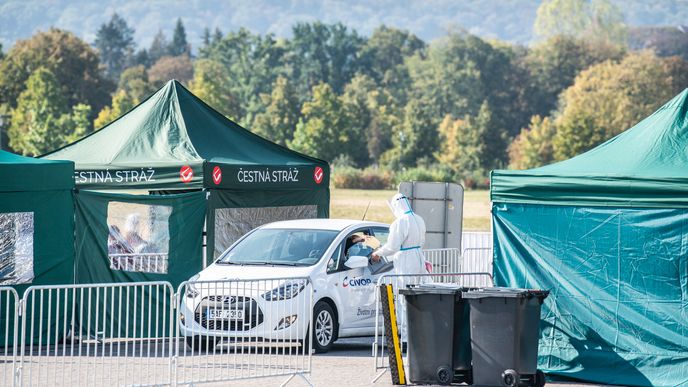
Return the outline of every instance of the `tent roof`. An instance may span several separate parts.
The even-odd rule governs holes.
[[[74,163],[70,161],[58,160],[45,160],[22,156],[0,150],[0,189],[1,192],[43,191],[52,190],[69,190],[74,188]]]
[[[595,148],[571,159],[538,168],[523,171],[505,170],[494,170],[491,177],[491,199],[495,202],[529,202],[549,204],[651,207],[688,207],[688,88],[652,114],[634,126]]]
[[[318,166],[327,167],[326,162],[297,153],[254,134],[228,119],[207,105],[176,81],[172,80],[137,106],[110,124],[72,144],[43,156],[48,159],[66,159],[75,161],[77,171],[117,171],[156,168],[155,184],[140,183],[131,185],[101,182],[102,188],[130,188],[134,186],[141,188],[156,188],[171,187],[179,184],[180,167],[189,166],[194,170],[193,180],[185,188],[199,187],[203,185],[204,165],[208,162],[224,166]],[[81,185],[78,177],[76,185]]]

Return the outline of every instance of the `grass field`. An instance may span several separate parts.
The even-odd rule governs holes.
[[[386,202],[397,192],[392,190],[366,190],[344,189],[332,189],[331,193],[330,218],[342,218],[361,219],[369,203],[371,204],[366,215],[366,220],[371,220],[389,223],[393,222],[393,216]],[[475,191],[466,191],[464,195],[464,209],[463,230],[489,230],[490,224],[490,213],[489,192],[485,190],[477,190]]]

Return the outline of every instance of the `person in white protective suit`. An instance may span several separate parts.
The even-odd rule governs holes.
[[[397,193],[392,199],[390,206],[396,219],[391,225],[387,242],[371,255],[372,261],[378,261],[383,256],[394,262],[394,275],[428,274],[425,264],[425,260],[422,250],[425,240],[426,229],[424,219],[413,212],[408,198],[401,193]],[[397,323],[400,328],[402,341],[406,342],[406,320],[405,305],[403,297],[396,300],[398,312],[397,317]],[[427,277],[404,276],[406,277],[391,277],[395,290],[405,288],[407,284],[417,284],[425,281]]]
[[[414,213],[410,205],[408,198],[401,193],[397,193],[392,199],[390,205],[396,219],[391,225],[389,235],[386,243],[374,252],[371,257],[374,261],[378,261],[383,256],[394,262],[394,266],[395,274],[427,274],[424,257],[422,250],[425,240],[426,229],[424,220],[418,215]]]

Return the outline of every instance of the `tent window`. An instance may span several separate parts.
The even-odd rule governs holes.
[[[0,285],[10,285],[31,283],[34,277],[33,264],[34,212],[16,212],[14,213],[0,213]]]
[[[111,201],[108,205],[108,214],[107,221],[109,232],[107,244],[111,270],[167,274],[168,270],[169,234],[169,218],[173,207],[158,205],[149,205]]]
[[[214,251],[215,258],[219,257],[228,247],[242,236],[253,229],[267,223],[284,220],[317,218],[317,205],[302,205],[300,206],[288,206],[272,207],[250,208],[223,208],[215,210],[214,231],[215,238]]]

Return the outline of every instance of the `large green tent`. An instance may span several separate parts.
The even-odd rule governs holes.
[[[201,250],[204,224],[207,231],[208,262],[246,231],[267,221],[301,217],[327,217],[329,210],[329,167],[326,162],[292,151],[249,132],[211,108],[176,81],[170,82],[123,116],[87,137],[42,157],[75,161],[77,244],[77,275],[79,282],[168,279],[177,284],[202,268]],[[144,190],[145,195],[131,195],[132,191]],[[95,194],[84,190],[102,191]]]
[[[0,286],[12,286],[21,297],[25,289],[33,285],[72,284],[74,279],[73,271],[74,261],[74,207],[72,198],[74,163],[67,161],[40,160],[21,156],[0,150],[0,233]],[[5,327],[8,319],[17,318],[13,313],[8,314],[4,313],[4,308],[13,306],[3,293],[2,301],[3,311],[0,315],[0,327]],[[11,337],[3,337],[7,333],[4,329],[0,331],[0,342],[12,341]],[[47,332],[50,325],[47,321],[42,321],[43,333]]]
[[[566,161],[526,171],[492,171],[491,182],[495,280],[500,285],[550,289],[551,293],[544,306],[539,361],[539,366],[550,374],[601,383],[646,386],[688,386],[688,89],[637,125],[592,150]]]

